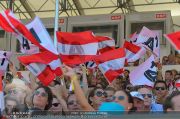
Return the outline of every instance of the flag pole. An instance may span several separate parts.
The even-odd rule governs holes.
[[[57,42],[56,31],[58,31],[58,27],[59,15],[59,0],[56,0],[55,7],[55,20],[54,24],[55,22],[54,31],[54,45],[57,50]]]

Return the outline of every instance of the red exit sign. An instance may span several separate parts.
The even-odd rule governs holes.
[[[167,14],[163,13],[157,13],[156,16],[156,18],[166,18],[167,16]]]
[[[111,20],[120,20],[121,19],[121,15],[117,15],[119,16],[111,16]]]
[[[64,19],[59,19],[59,23],[62,24],[64,23]]]

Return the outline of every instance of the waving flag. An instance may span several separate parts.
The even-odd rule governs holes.
[[[98,42],[95,38],[92,32],[88,31],[84,32],[73,33],[61,32],[57,32],[58,46],[58,52],[60,53],[60,57],[63,63],[72,65],[73,64],[80,64],[85,62],[90,61],[96,56],[98,48]]]
[[[57,55],[58,55],[58,53],[54,46],[53,41],[50,36],[46,29],[41,21],[39,17],[35,17],[33,21],[26,25],[26,26],[28,29],[38,41],[42,47],[43,47],[47,50]]]
[[[0,111],[3,112],[5,108],[4,103],[4,96],[3,91],[2,78],[2,74],[0,72]]]
[[[61,76],[62,74],[62,70],[60,69],[61,63],[57,55],[54,55],[53,53],[46,51],[44,52],[28,56],[24,56],[18,57],[19,61],[23,64],[36,76],[37,76],[40,81],[46,86],[54,80],[56,76]]]
[[[7,20],[5,12],[1,12],[0,15],[0,27],[6,31],[9,32],[16,32],[14,30],[9,23],[9,21]]]
[[[18,34],[23,36],[27,39],[29,40],[34,44],[43,49],[44,49],[40,44],[36,38],[35,40],[35,37],[33,35],[26,27],[22,22],[21,24],[21,21],[17,19],[13,13],[9,10],[5,10],[7,11],[2,12],[3,17],[4,17],[9,25],[10,26],[12,27],[15,32],[12,33]],[[5,28],[4,30],[6,30]]]
[[[146,53],[146,49],[143,47],[138,46],[127,41],[126,40],[123,47],[126,49],[126,58],[127,62],[134,62],[139,59]]]
[[[168,41],[172,44],[175,49],[180,53],[180,31],[176,32],[168,34],[164,34],[164,35]]]
[[[114,39],[111,38],[106,36],[97,36],[95,37],[98,41],[98,52],[102,54],[103,53],[113,49],[115,49],[115,43]]]
[[[140,85],[145,85],[153,87],[155,80],[156,82],[157,72],[157,68],[154,61],[155,60],[153,54],[152,56],[148,58],[145,62],[140,65],[132,71],[130,73],[129,78],[130,76],[130,81],[133,86]]]
[[[99,68],[105,77],[108,81],[110,83],[116,78],[123,73],[124,66],[125,60],[125,53],[124,48],[120,48],[118,49],[112,50],[104,53],[100,55],[99,55],[94,59]]]
[[[7,51],[0,51],[0,71],[2,74],[3,76],[5,72],[6,72],[9,61],[8,61],[12,55],[12,53]]]
[[[158,33],[154,31],[152,31],[145,27],[144,26],[138,36],[137,40],[136,40],[131,43],[138,45],[138,46],[142,46],[142,45],[153,52],[156,56],[157,57],[161,56],[160,55],[159,52],[160,54],[159,49],[160,51],[159,42],[159,33]]]
[[[9,10],[5,10],[7,11],[2,12],[2,15],[5,19],[8,24],[12,29],[10,30],[9,30],[5,27],[1,27],[7,29],[3,29],[18,35],[20,35],[31,42],[32,43],[40,48],[40,49],[47,50],[55,54],[59,54],[58,53],[55,48],[52,47],[52,42],[50,37],[48,33],[41,22],[37,16],[31,23],[27,25],[27,28],[23,23],[22,25],[21,21],[14,17],[16,16]],[[12,31],[13,28],[14,32]],[[10,29],[9,26],[8,28]]]

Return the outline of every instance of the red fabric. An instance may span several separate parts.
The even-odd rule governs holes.
[[[104,53],[95,57],[94,61],[95,61],[97,65],[107,61],[119,58],[124,57],[125,57],[125,53],[124,48],[117,48],[119,49],[112,50]]]
[[[180,83],[176,83],[175,85],[176,87],[180,87]]]
[[[131,43],[127,41],[126,40],[123,47],[127,49],[133,53],[136,54],[141,48],[138,46]]]
[[[109,83],[113,83],[111,82],[121,74],[124,72],[124,69],[120,69],[118,70],[109,70],[104,74],[106,78],[107,78]]]
[[[32,63],[39,63],[47,65],[45,66],[47,67],[43,70],[41,72],[39,75],[36,75],[41,82],[46,86],[52,81],[54,80],[55,76],[61,76],[63,72],[62,71],[60,67],[61,66],[57,66],[57,68],[55,69],[51,69],[50,67],[50,63],[54,61],[52,60],[57,60],[59,59],[58,56],[50,52],[46,51],[45,52],[39,53],[33,55],[27,56],[22,56],[18,57],[19,61],[26,66]]]
[[[112,83],[113,80],[123,73],[124,69],[125,57],[125,53],[124,48],[120,48],[118,49],[112,50],[102,54],[96,57],[95,58],[94,60],[103,74],[105,76],[109,83]],[[116,63],[116,67],[114,64],[112,63]],[[103,68],[104,66],[105,68],[105,69]],[[116,60],[117,59],[119,60]]]
[[[0,27],[4,30],[8,32],[15,32],[13,28],[10,26],[8,22],[2,14],[0,14]]]
[[[7,16],[7,17],[11,23],[15,28],[18,32],[20,32],[23,36],[29,40],[34,44],[40,48],[42,49],[46,49],[42,47],[32,34],[26,27],[24,24],[23,24],[17,19],[10,15],[10,13],[13,13],[9,10],[6,10],[5,12]]]
[[[58,43],[59,42],[63,44],[76,45],[81,45],[91,43],[96,43],[98,42],[95,38],[92,32],[90,31],[87,31],[83,32],[78,32],[74,33],[66,32],[59,32],[55,33],[57,34]]]
[[[171,43],[175,48],[175,49],[180,51],[180,31],[172,33],[169,34],[166,34],[165,36]]]

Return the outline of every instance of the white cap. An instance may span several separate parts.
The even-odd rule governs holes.
[[[143,97],[140,93],[136,91],[132,91],[131,93],[130,91],[131,96],[139,99],[144,101],[144,98]]]

